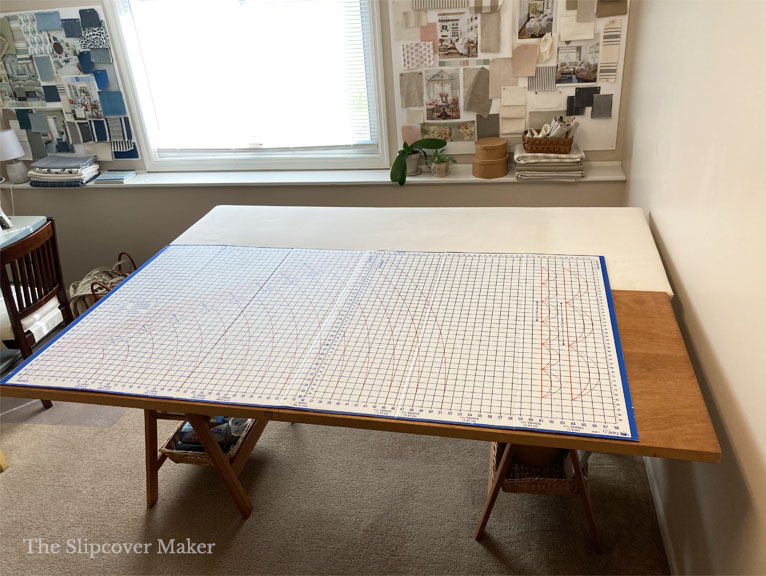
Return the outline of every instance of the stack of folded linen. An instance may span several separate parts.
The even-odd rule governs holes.
[[[516,167],[515,177],[520,180],[531,179],[563,181],[572,182],[583,178],[583,164],[585,155],[574,142],[569,154],[553,154],[531,153],[526,152],[522,144],[516,145],[514,149],[514,160]]]
[[[82,157],[50,155],[45,158],[33,162],[29,171],[30,185],[36,187],[74,187],[83,186],[96,178],[99,174],[99,166],[96,162],[96,156]]]

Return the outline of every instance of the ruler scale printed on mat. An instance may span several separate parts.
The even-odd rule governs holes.
[[[269,406],[450,423],[581,434],[638,440],[604,262],[597,256],[401,252],[282,249],[223,246],[169,246],[45,348],[5,379],[5,384],[93,390],[116,393],[250,405]]]

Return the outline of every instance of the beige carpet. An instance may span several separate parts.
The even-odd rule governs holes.
[[[483,543],[473,540],[474,527],[486,493],[488,445],[476,442],[271,422],[241,476],[255,508],[249,520],[243,522],[213,469],[167,463],[160,472],[160,500],[154,509],[145,510],[142,412],[129,409],[113,426],[102,428],[56,424],[1,422],[0,443],[11,467],[0,475],[0,574],[390,574],[669,573],[641,458],[595,455],[591,460],[591,486],[597,522],[605,542],[602,555],[592,551],[581,503],[576,497],[500,494]],[[148,554],[101,554],[92,559],[86,554],[68,553],[67,540],[80,538],[83,544],[151,543]],[[168,540],[216,543],[211,555],[158,555],[158,539]],[[25,538],[37,538],[62,546],[58,554],[30,554]],[[174,424],[164,422],[163,439]]]

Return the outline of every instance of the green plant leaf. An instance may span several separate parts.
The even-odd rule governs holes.
[[[392,165],[390,173],[390,180],[393,182],[397,182],[401,185],[405,184],[407,172],[406,159],[409,154],[406,150],[402,149],[398,154]]]
[[[445,140],[436,138],[426,138],[417,141],[411,144],[411,148],[416,149],[428,149],[437,150],[444,147],[448,144]]]

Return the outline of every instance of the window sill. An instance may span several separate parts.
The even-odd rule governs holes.
[[[318,171],[196,172],[167,172],[139,173],[126,184],[88,184],[87,188],[166,187],[200,187],[273,186],[341,186],[394,185],[390,181],[388,170],[326,170]],[[627,180],[620,162],[616,161],[585,162],[585,177],[580,181],[572,183],[566,182],[553,182],[540,180],[524,181],[517,180],[512,171],[503,178],[487,180],[474,177],[471,173],[471,164],[460,164],[451,166],[449,175],[444,178],[436,178],[425,171],[420,175],[407,177],[407,185],[494,184],[552,184],[567,185],[582,182],[623,182]],[[77,190],[81,188],[50,188],[59,193],[64,190]],[[31,187],[29,183],[14,185],[14,189]],[[11,186],[6,180],[1,186],[6,189]]]

